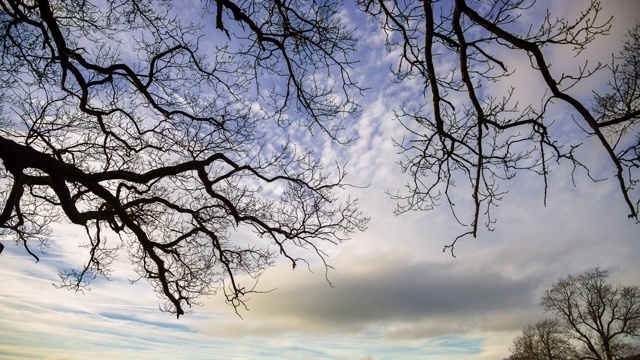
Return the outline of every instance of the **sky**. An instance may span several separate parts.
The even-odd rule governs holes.
[[[0,359],[83,359],[106,358],[165,359],[346,359],[364,360],[395,359],[500,359],[509,355],[509,344],[525,325],[550,317],[538,306],[543,292],[557,279],[597,268],[610,270],[612,283],[640,284],[640,227],[631,219],[613,179],[594,183],[582,176],[571,182],[571,168],[562,164],[553,168],[545,208],[542,178],[529,174],[520,174],[508,184],[508,193],[493,214],[499,220],[494,231],[481,230],[477,238],[466,237],[456,245],[455,258],[441,249],[462,231],[445,206],[431,211],[394,215],[395,202],[388,195],[408,181],[396,165],[400,158],[390,139],[402,137],[403,129],[391,112],[408,96],[401,88],[392,86],[386,71],[389,59],[383,52],[361,57],[364,62],[356,72],[371,89],[362,100],[365,110],[354,126],[360,138],[346,150],[337,148],[329,141],[320,140],[324,158],[348,159],[347,178],[350,183],[369,186],[348,188],[350,196],[360,198],[360,207],[371,219],[367,230],[336,246],[326,248],[332,268],[326,281],[324,268],[316,260],[292,270],[289,262],[281,261],[267,271],[260,280],[260,289],[273,291],[253,295],[239,317],[220,295],[203,299],[204,305],[179,318],[158,310],[158,300],[146,282],[129,283],[135,276],[126,257],[118,258],[110,281],[98,278],[84,294],[55,288],[58,269],[81,264],[87,255],[77,245],[84,241],[84,232],[65,223],[56,224],[48,253],[38,263],[9,241],[0,257]],[[614,16],[611,36],[596,41],[582,57],[607,62],[620,47],[619,39],[640,17],[635,0],[606,0],[602,12]],[[584,0],[548,2],[553,14],[570,17],[587,4]],[[380,50],[380,36],[367,36],[368,24],[359,28],[362,54]],[[596,144],[587,142],[583,148],[591,166],[606,175]],[[549,53],[557,72],[573,67],[578,61],[566,53]],[[539,84],[532,73],[517,74],[525,92]],[[591,93],[590,88],[573,89],[580,96]]]

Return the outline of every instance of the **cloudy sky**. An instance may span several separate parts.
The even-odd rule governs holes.
[[[461,231],[445,206],[426,213],[393,214],[395,203],[385,193],[400,188],[407,180],[395,164],[400,158],[390,139],[402,137],[403,129],[392,117],[392,111],[407,95],[390,83],[380,37],[367,35],[367,24],[358,29],[365,40],[361,44],[364,62],[357,70],[365,85],[373,87],[363,100],[366,109],[355,127],[360,139],[347,150],[333,148],[329,142],[322,144],[326,156],[348,161],[348,182],[369,187],[348,189],[352,196],[360,198],[361,208],[371,219],[368,230],[335,247],[327,248],[330,263],[335,269],[327,274],[334,287],[327,283],[323,266],[314,261],[293,271],[285,261],[266,271],[259,288],[272,292],[253,295],[239,318],[220,296],[209,297],[192,313],[180,318],[158,311],[158,300],[146,282],[129,283],[127,279],[135,277],[126,258],[118,259],[111,282],[98,279],[84,295],[54,288],[53,284],[58,282],[57,269],[82,264],[87,256],[77,245],[85,240],[83,231],[64,224],[56,226],[50,248],[37,264],[9,241],[0,258],[0,358],[85,359],[94,358],[287,359],[498,359],[507,356],[511,341],[525,325],[547,317],[538,306],[541,295],[556,279],[598,267],[610,270],[613,283],[640,284],[640,227],[627,218],[627,210],[613,180],[595,183],[578,176],[575,187],[570,179],[571,167],[554,166],[545,208],[542,178],[522,173],[507,185],[509,193],[494,213],[498,221],[495,231],[482,230],[477,238],[464,238],[456,247],[456,259],[441,250]],[[603,12],[614,17],[611,37],[600,39],[583,56],[607,62],[620,48],[620,36],[640,18],[636,0],[605,0]],[[575,15],[588,1],[554,1],[550,12],[560,17]],[[576,60],[564,53],[551,53],[556,72],[576,64]],[[591,166],[604,172],[595,144],[586,143],[584,149]],[[539,80],[524,74],[517,79],[529,88],[535,87]],[[590,94],[591,89],[581,88],[574,91]]]

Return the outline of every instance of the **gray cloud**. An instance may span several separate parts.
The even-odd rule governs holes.
[[[310,318],[315,322],[340,323],[354,323],[422,319],[431,316],[453,315],[499,309],[507,310],[531,303],[532,288],[539,283],[539,279],[512,280],[497,272],[472,272],[460,275],[453,265],[434,264],[425,262],[401,267],[381,267],[375,272],[359,276],[346,272],[335,277],[335,288],[319,287],[315,284],[305,283],[275,291],[271,296],[277,299],[265,300],[264,309],[266,313]]]
[[[489,268],[474,268],[460,261],[441,263],[422,261],[404,265],[400,257],[391,258],[378,257],[358,260],[377,264],[358,271],[358,261],[352,261],[347,269],[340,261],[339,270],[330,275],[335,287],[330,287],[319,274],[312,274],[304,271],[287,272],[283,268],[275,269],[264,277],[263,286],[276,283],[281,287],[270,293],[255,296],[249,305],[250,309],[244,317],[249,325],[241,321],[237,322],[212,324],[207,329],[215,333],[233,336],[248,334],[262,336],[285,332],[320,333],[373,331],[388,339],[419,338],[468,333],[481,330],[511,331],[519,329],[532,317],[527,317],[537,306],[538,295],[535,291],[544,280],[538,277],[513,278]]]

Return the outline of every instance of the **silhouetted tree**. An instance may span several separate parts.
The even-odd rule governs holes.
[[[127,253],[140,278],[147,279],[167,302],[163,309],[181,315],[202,296],[223,288],[229,303],[242,306],[246,294],[254,291],[254,282],[240,282],[241,274],[256,278],[281,254],[294,265],[304,260],[297,249],[307,249],[325,261],[322,242],[337,243],[366,224],[353,199],[338,200],[336,191],[345,185],[343,168],[328,174],[313,153],[296,144],[300,138],[286,132],[296,126],[319,132],[338,143],[350,142],[340,130],[360,109],[353,99],[360,90],[350,77],[348,56],[356,43],[339,15],[339,1],[203,1],[199,10],[191,2],[142,0],[91,1],[25,0],[4,0],[0,2],[1,57],[0,62],[0,180],[0,236],[13,237],[37,260],[30,248],[34,241],[44,246],[50,235],[50,225],[64,218],[87,229],[88,260],[82,267],[61,273],[62,285],[76,290],[85,287],[92,278],[110,275],[110,265],[120,248]],[[258,237],[250,240],[231,236],[238,227],[252,229]],[[119,234],[120,242],[107,244],[108,232]]]
[[[515,338],[510,349],[512,355],[505,360],[571,359],[592,360],[605,360],[620,359],[624,356],[637,352],[632,345],[631,338],[640,336],[640,286],[611,285],[608,281],[609,272],[596,269],[577,276],[569,276],[554,283],[550,289],[546,291],[541,301],[542,308],[556,316],[554,320],[548,319],[525,327],[521,335]]]
[[[514,339],[513,344],[510,348],[512,355],[506,359],[510,360],[568,360],[577,358],[575,351],[571,345],[569,339],[567,332],[567,328],[556,319],[546,319],[533,325],[528,325],[523,329],[522,334]]]
[[[628,207],[630,217],[637,220],[640,197],[637,186],[640,164],[640,97],[639,44],[640,26],[631,29],[622,51],[610,65],[576,64],[575,73],[559,73],[552,70],[547,48],[566,49],[579,55],[597,36],[609,34],[611,19],[601,19],[601,1],[593,0],[574,21],[558,18],[550,13],[533,23],[526,21],[527,14],[535,11],[535,1],[515,0],[492,1],[442,0],[406,1],[358,0],[359,7],[379,21],[386,35],[387,46],[391,54],[400,54],[394,72],[397,81],[406,83],[416,90],[416,100],[407,102],[397,113],[397,117],[407,129],[407,138],[397,139],[396,144],[405,155],[400,168],[412,178],[404,190],[392,194],[398,201],[397,214],[413,210],[429,210],[442,203],[448,203],[457,220],[469,229],[444,248],[452,251],[456,241],[467,235],[476,236],[481,222],[491,229],[495,220],[490,211],[506,192],[500,186],[519,172],[528,171],[541,175],[544,180],[544,196],[546,204],[548,176],[552,162],[566,160],[575,168],[583,168],[587,176],[592,177],[576,150],[587,137],[595,137],[602,153],[608,158],[610,171],[618,183],[622,199]],[[612,72],[609,91],[596,87],[593,102],[571,93],[599,70]],[[538,93],[532,85],[513,82],[512,74],[530,71],[545,83]],[[568,138],[563,126],[574,121],[584,132],[573,132]],[[469,190],[461,199],[454,189],[461,186]],[[465,213],[467,207],[458,204],[472,202],[473,212]]]
[[[541,304],[544,310],[552,313],[567,327],[570,338],[581,346],[579,353],[581,359],[601,359],[612,360],[628,354],[631,349],[628,341],[630,337],[640,336],[640,286],[630,286],[612,285],[608,282],[609,272],[602,270],[596,269],[577,276],[569,276],[554,283],[550,289],[546,291],[542,299]]]

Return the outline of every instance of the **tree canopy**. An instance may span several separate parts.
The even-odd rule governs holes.
[[[608,282],[609,272],[597,268],[576,276],[570,275],[555,282],[544,294],[541,301],[542,310],[555,315],[555,319],[547,319],[532,325],[527,325],[520,336],[516,337],[511,348],[512,355],[508,359],[514,360],[523,359],[584,359],[607,360],[618,359],[637,352],[634,348],[632,340],[640,336],[640,286],[636,285],[631,286],[615,285]]]
[[[545,319],[533,325],[526,325],[521,334],[515,338],[510,349],[512,354],[507,360],[569,360],[577,357],[575,351],[571,345],[570,339],[567,335],[567,329],[561,322],[556,319]]]
[[[319,159],[285,131],[297,126],[321,133],[337,142],[349,142],[340,131],[359,110],[352,97],[360,90],[349,76],[350,60],[346,57],[354,48],[355,41],[335,12],[340,11],[337,2],[236,2],[223,0],[203,2],[201,9],[187,15],[172,8],[172,2],[144,0],[96,2],[82,1],[30,1],[10,0],[1,2],[0,29],[3,34],[0,66],[1,86],[0,145],[2,197],[0,221],[3,236],[13,236],[37,260],[30,248],[35,240],[44,245],[51,234],[49,225],[64,218],[87,229],[88,260],[83,266],[62,273],[63,286],[79,290],[97,276],[108,276],[114,256],[123,247],[141,278],[147,279],[167,302],[164,309],[180,315],[200,297],[222,288],[228,301],[237,307],[254,288],[252,283],[239,283],[241,274],[256,278],[281,254],[295,266],[302,260],[293,248],[308,249],[324,260],[323,242],[338,243],[354,231],[364,229],[367,220],[357,208],[356,201],[336,194],[345,184],[343,168],[325,172]],[[245,241],[232,238],[233,231],[241,227],[253,229],[257,238]],[[109,232],[120,235],[120,243],[107,242]],[[199,24],[195,15],[205,13]]]
[[[594,137],[608,164],[608,174],[618,182],[621,199],[627,206],[630,218],[637,220],[640,198],[637,187],[640,163],[640,108],[639,55],[640,25],[630,30],[622,50],[610,64],[578,64],[571,74],[553,71],[550,52],[564,50],[579,55],[596,37],[609,35],[612,19],[601,17],[602,3],[594,0],[574,19],[559,18],[548,12],[534,24],[526,21],[527,12],[536,12],[536,2],[523,0],[479,2],[459,0],[394,1],[358,0],[360,8],[378,20],[387,37],[387,46],[393,54],[399,54],[394,74],[398,82],[413,82],[423,90],[418,99],[397,110],[397,118],[406,128],[406,138],[396,140],[398,147],[405,156],[399,166],[411,177],[405,189],[392,194],[398,201],[397,213],[418,210],[430,210],[443,203],[448,205],[458,221],[468,229],[446,247],[452,251],[457,240],[468,235],[476,236],[482,223],[491,230],[495,222],[492,210],[506,194],[505,183],[521,172],[531,172],[543,176],[545,201],[551,167],[554,162],[568,162],[574,169],[573,176],[581,172],[595,181],[602,179],[590,174],[588,163],[578,150],[584,141]],[[611,82],[595,86],[592,99],[572,94],[599,71],[610,71]],[[530,70],[544,83],[540,88],[511,82],[513,76]],[[568,140],[562,128],[568,122],[575,122],[583,134],[573,133]],[[454,206],[471,202],[474,210],[468,214],[463,206]]]
[[[580,352],[583,356],[589,358],[611,360],[627,354],[630,348],[629,338],[640,336],[640,285],[631,286],[613,285],[608,282],[609,272],[604,270],[596,269],[576,276],[569,276],[554,283],[550,289],[546,291],[542,298],[541,305],[544,310],[553,314],[565,324],[572,338],[581,345]]]

